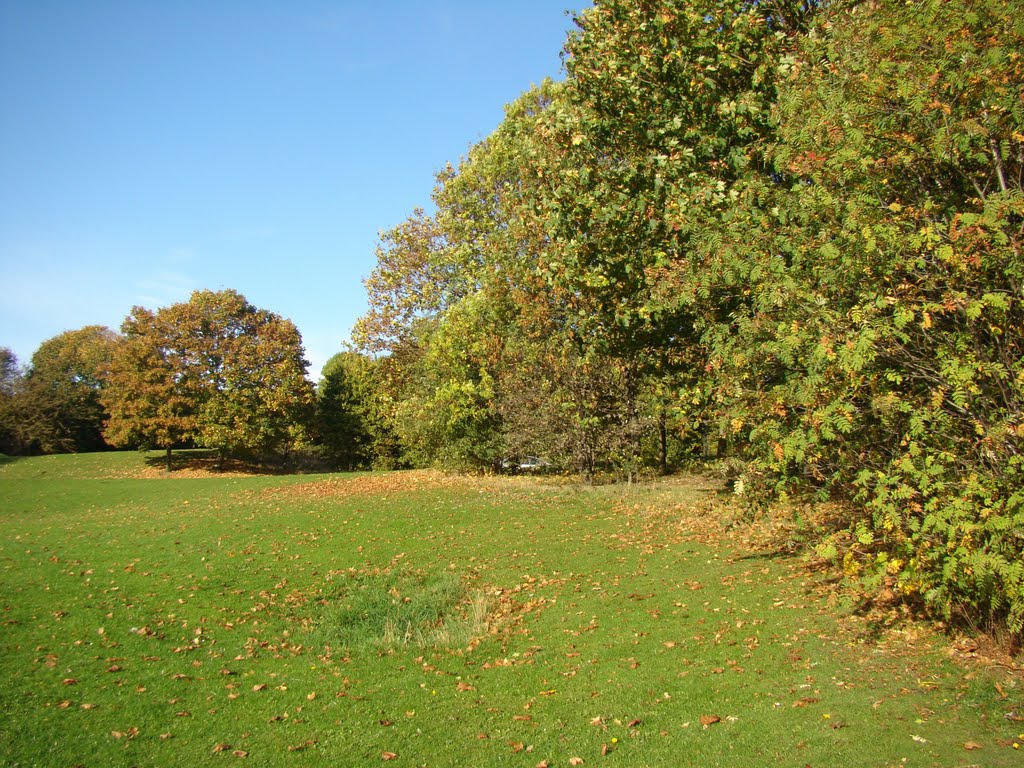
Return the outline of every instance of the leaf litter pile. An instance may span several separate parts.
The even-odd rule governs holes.
[[[231,762],[357,765],[389,760],[398,765],[796,765],[1019,765],[1023,713],[1020,671],[971,663],[969,646],[947,652],[948,642],[923,625],[880,623],[849,608],[803,558],[770,554],[764,529],[725,526],[734,517],[712,483],[692,477],[632,488],[588,488],[533,479],[465,479],[423,472],[318,479],[289,477],[67,480],[11,478],[0,468],[0,487],[11,505],[3,520],[3,705],[7,718],[0,755],[5,764],[109,765]]]

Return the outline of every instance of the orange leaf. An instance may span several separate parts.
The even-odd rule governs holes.
[[[713,724],[721,722],[721,718],[716,715],[700,715],[699,721],[703,727],[707,727]]]
[[[385,751],[381,753],[381,758],[384,760],[393,760],[398,758],[398,754],[393,752]]]
[[[231,745],[224,743],[219,743],[213,748],[212,752],[216,754],[222,752],[227,751],[231,749]]]
[[[467,691],[472,691],[476,689],[473,686],[467,683],[463,682],[459,682],[457,685],[457,689],[464,692]]]
[[[579,757],[571,757],[569,761],[570,766],[579,766],[584,764],[584,759]]]
[[[639,719],[635,719],[631,721],[627,724],[627,728],[633,728],[638,726],[643,722]]]
[[[973,741],[969,741],[964,744],[964,750],[978,750],[982,749],[982,745]]]

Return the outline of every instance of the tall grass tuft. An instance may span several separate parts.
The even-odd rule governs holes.
[[[481,594],[472,594],[458,576],[451,573],[427,574],[409,569],[389,570],[353,574],[327,600],[318,623],[318,633],[325,644],[350,649],[370,647],[396,648],[404,646],[454,648],[463,647],[486,629],[487,601]]]

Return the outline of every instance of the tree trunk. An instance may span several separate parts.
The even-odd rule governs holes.
[[[172,447],[168,446],[166,449],[166,470],[169,474],[172,470]]]
[[[659,443],[659,470],[662,475],[667,474],[668,469],[667,462],[667,419],[664,407],[659,411],[658,421]]]

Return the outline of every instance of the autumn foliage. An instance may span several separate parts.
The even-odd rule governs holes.
[[[123,338],[104,373],[103,401],[109,413],[105,434],[112,445],[168,449],[187,443],[216,449],[223,454],[255,455],[285,451],[299,440],[312,399],[312,385],[305,379],[306,367],[300,337],[293,323],[265,310],[257,309],[236,291],[195,291],[189,301],[153,311],[137,306],[122,324]]]

